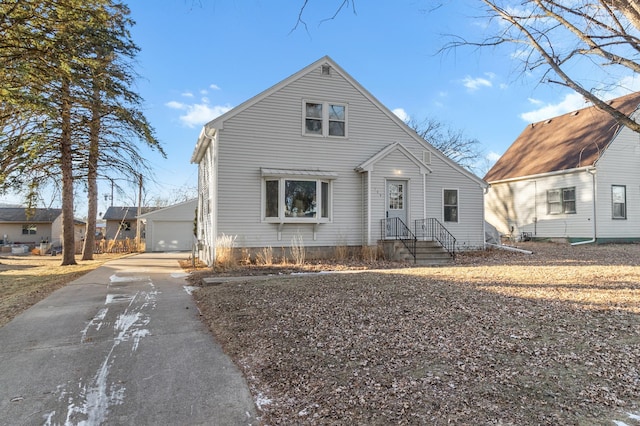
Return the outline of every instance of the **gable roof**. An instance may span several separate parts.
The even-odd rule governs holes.
[[[28,209],[24,207],[17,207],[15,208],[0,208],[0,222],[29,223],[53,223],[62,213],[62,209],[42,208]]]
[[[138,208],[137,206],[110,206],[102,217],[103,220],[131,220],[136,219],[137,212]],[[141,207],[141,215],[158,209],[157,207]]]
[[[392,121],[405,130],[407,134],[446,163],[458,168],[464,174],[483,187],[487,185],[485,181],[447,157],[421,137],[402,120],[376,98],[332,59],[328,56],[324,56],[290,76],[211,121],[203,126],[191,158],[191,163],[199,163],[210,142],[217,137],[217,131],[224,128],[224,122],[297,80],[312,72],[320,70],[323,66],[328,65],[332,71],[341,76]]]
[[[361,164],[354,169],[359,172],[372,171],[375,164],[393,152],[399,151],[419,168],[422,175],[433,172],[430,168],[417,158],[405,147],[400,142],[396,142],[389,145]]]
[[[622,127],[612,115],[594,106],[591,106],[544,121],[528,125],[504,154],[489,171],[484,178],[487,182],[492,182],[584,167],[594,165]],[[640,91],[609,101],[610,105],[627,115],[634,113],[640,104]]]
[[[192,205],[194,210],[197,206],[198,198],[192,199],[165,207],[153,208],[145,212],[143,211],[139,217],[140,219],[152,217],[169,211],[178,209],[184,206]]]

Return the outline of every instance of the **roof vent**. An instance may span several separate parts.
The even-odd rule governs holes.
[[[331,75],[331,66],[327,64],[325,64],[321,66],[321,74],[324,75]]]
[[[545,124],[548,124],[552,122],[552,119],[549,119],[545,121]]]
[[[575,116],[579,114],[579,110],[575,111],[572,113],[572,116]]]

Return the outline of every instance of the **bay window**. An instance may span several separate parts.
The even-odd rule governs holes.
[[[314,176],[309,172],[297,171],[290,171],[263,169],[263,220],[277,222],[329,222],[331,217],[331,183],[336,174],[329,172],[318,172],[320,176]]]

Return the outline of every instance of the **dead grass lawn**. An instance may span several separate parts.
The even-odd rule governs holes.
[[[11,255],[0,256],[0,326],[6,324],[13,318],[34,304],[43,299],[57,289],[96,268],[107,261],[122,256],[122,254],[100,254],[95,256],[93,261],[78,261],[78,265],[70,266],[60,266],[61,256]]]
[[[203,315],[214,335],[244,372],[266,424],[378,424],[585,425],[640,424],[640,245],[572,246],[561,244],[532,243],[522,245],[535,255],[493,251],[462,255],[452,267],[389,269],[351,274],[328,274],[231,282],[204,288],[195,293]]]

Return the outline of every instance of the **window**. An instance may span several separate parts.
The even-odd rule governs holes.
[[[547,192],[548,214],[559,214],[563,213],[568,214],[576,214],[576,202],[575,187],[571,187],[569,188],[565,188],[549,190]]]
[[[404,185],[401,183],[396,184],[394,183],[389,183],[388,186],[389,197],[388,198],[389,206],[389,210],[404,210],[404,200],[403,193]]]
[[[627,219],[626,204],[626,186],[614,185],[612,187],[612,219]]]
[[[26,225],[22,225],[22,235],[36,235],[37,233],[37,225],[33,224],[24,224]]]
[[[265,196],[264,205],[264,216],[265,220],[275,219],[282,221],[302,222],[307,221],[313,222],[328,221],[330,217],[330,182],[324,180],[296,178],[269,178],[264,181],[264,192]]]
[[[444,206],[444,222],[458,222],[458,190],[449,190],[445,189],[444,192],[443,202]]]
[[[120,223],[120,229],[124,231],[130,231],[131,229],[131,222],[127,221],[124,221]]]
[[[311,102],[305,102],[305,114],[304,133],[310,135],[328,136],[337,137],[342,137],[346,136],[346,106],[340,104]]]

